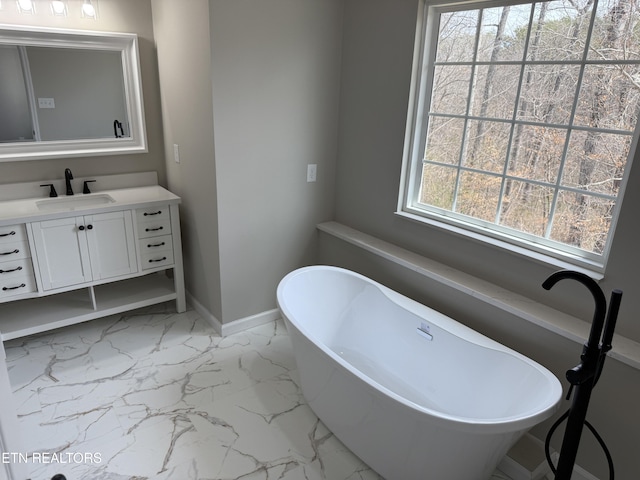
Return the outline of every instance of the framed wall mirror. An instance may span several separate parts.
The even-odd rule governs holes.
[[[103,155],[143,153],[147,148],[137,37],[133,34],[27,27],[0,24],[0,161],[12,161]]]

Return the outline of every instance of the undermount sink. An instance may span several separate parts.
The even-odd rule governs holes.
[[[37,208],[44,211],[55,210],[73,210],[77,208],[83,208],[107,204],[115,202],[115,201],[109,194],[90,194],[88,195],[84,195],[59,197],[42,200],[36,202]]]

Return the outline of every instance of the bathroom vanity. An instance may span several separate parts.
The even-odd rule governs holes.
[[[0,337],[4,341],[74,324],[158,303],[175,300],[178,313],[186,309],[178,206],[180,198],[153,182],[156,173],[141,175],[143,185],[124,188],[95,188],[95,193],[49,198],[41,196],[0,201]],[[91,185],[118,185],[113,177],[99,180]],[[21,186],[12,191],[29,189]]]

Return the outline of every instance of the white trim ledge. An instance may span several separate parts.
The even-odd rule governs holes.
[[[486,281],[457,270],[377,238],[336,222],[327,222],[317,225],[318,230],[372,253],[486,303],[578,343],[582,345],[589,336],[590,324],[586,322]],[[636,369],[640,370],[640,343],[616,334],[612,342],[613,347],[608,356]]]
[[[269,323],[281,318],[280,312],[277,308],[239,319],[223,324],[207,309],[188,292],[186,294],[188,302],[198,314],[202,316],[214,329],[220,336],[225,337],[261,325]]]
[[[419,224],[426,224],[448,232],[471,240],[475,242],[511,252],[516,255],[524,257],[543,265],[550,266],[561,269],[569,269],[583,273],[590,276],[597,281],[604,279],[604,268],[602,264],[594,262],[584,258],[573,256],[573,262],[563,260],[545,252],[550,250],[541,245],[533,246],[526,248],[522,246],[502,240],[499,236],[492,236],[485,233],[479,233],[471,229],[465,229],[458,226],[405,211],[400,210],[395,212],[397,216]],[[566,253],[564,255],[570,258],[570,254]]]

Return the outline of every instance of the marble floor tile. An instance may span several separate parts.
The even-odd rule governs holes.
[[[315,416],[302,396],[289,340],[283,322],[277,321],[222,338],[192,310],[177,315],[170,304],[146,308],[126,315],[104,318],[44,334],[5,342],[9,374],[17,403],[23,443],[32,460],[30,467],[32,480],[49,480],[55,473],[63,473],[70,480],[378,480],[382,479],[347,449]],[[492,480],[510,480],[497,471]]]

